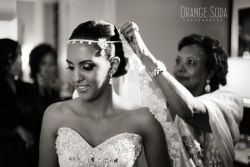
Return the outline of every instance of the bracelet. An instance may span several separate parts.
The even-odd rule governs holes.
[[[156,67],[153,71],[149,72],[149,74],[151,78],[154,78],[163,72],[167,70],[166,67],[163,62],[162,62],[158,60],[157,60],[155,64],[156,64]]]

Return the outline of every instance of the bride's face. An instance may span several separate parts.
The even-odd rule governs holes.
[[[100,56],[99,53],[99,49],[97,49],[91,45],[85,44],[73,44],[68,46],[68,51],[67,58],[66,60],[68,64],[68,68],[70,72],[71,79],[74,86],[79,95],[79,97],[86,101],[90,101],[96,99],[105,89],[109,85],[108,82],[109,77],[108,75],[110,68],[110,63],[108,60],[107,56]]]

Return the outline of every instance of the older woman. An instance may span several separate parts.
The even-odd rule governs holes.
[[[242,100],[232,94],[227,92],[217,91],[220,85],[226,85],[227,63],[227,56],[218,41],[206,36],[192,35],[183,38],[179,44],[178,50],[178,54],[174,71],[174,77],[162,67],[162,63],[157,60],[147,48],[142,39],[138,31],[138,27],[134,22],[129,22],[122,27],[122,32],[130,44],[132,48],[141,60],[154,81],[158,84],[160,88],[166,97],[169,108],[172,115],[177,115],[175,120],[178,125],[181,137],[187,153],[190,158],[190,164],[186,163],[187,166],[193,165],[198,166],[219,166],[232,167],[234,156],[234,145],[239,138],[239,131],[238,127],[239,123],[242,118]]]

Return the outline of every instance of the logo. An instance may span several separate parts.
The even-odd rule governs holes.
[[[216,21],[223,21],[223,19],[227,19],[228,15],[227,10],[227,8],[213,6],[205,7],[193,7],[181,6],[180,9],[180,17],[182,20],[183,21],[194,22],[198,22],[203,21],[201,22]]]

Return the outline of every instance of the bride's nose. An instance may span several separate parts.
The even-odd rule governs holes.
[[[79,69],[75,69],[73,72],[73,74],[72,78],[74,82],[78,82],[82,81],[84,77],[83,76],[80,72]]]

